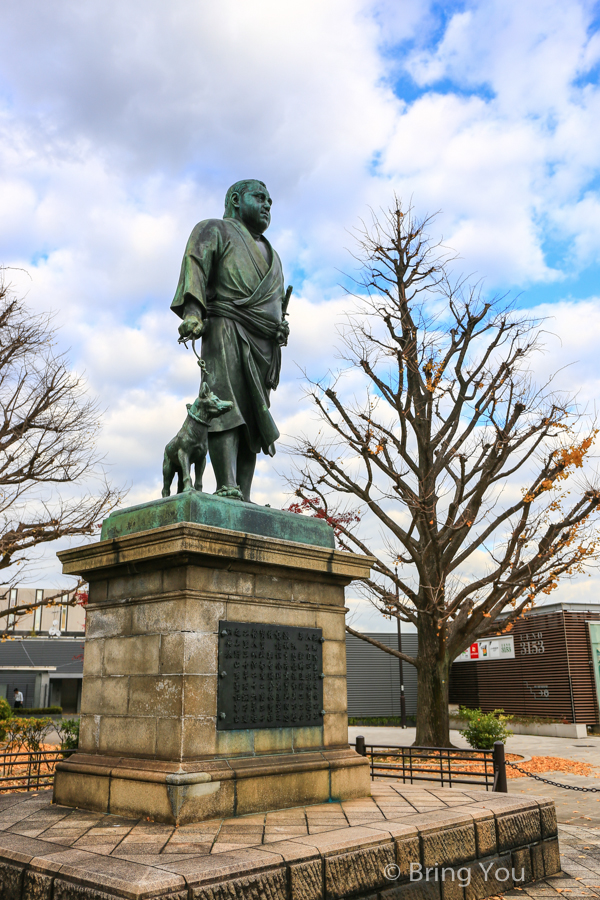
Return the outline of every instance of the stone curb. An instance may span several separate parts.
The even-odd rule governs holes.
[[[490,794],[455,810],[448,809],[397,816],[398,821],[386,820],[307,835],[229,852],[195,855],[167,854],[151,859],[122,858],[64,846],[6,831],[0,832],[0,896],[9,900],[233,900],[385,900],[477,900],[560,872],[555,808],[551,801]],[[61,807],[50,807],[59,819]]]

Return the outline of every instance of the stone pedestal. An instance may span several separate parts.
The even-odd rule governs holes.
[[[371,559],[333,549],[188,522],[178,522],[128,534],[125,526],[111,528],[119,536],[59,554],[66,573],[83,575],[90,583],[79,752],[56,767],[54,803],[178,824],[220,816],[237,816],[262,810],[370,796],[368,762],[349,748],[347,734],[344,585],[369,575]],[[219,631],[228,621],[322,629],[323,707],[320,724],[306,727],[249,728],[223,731],[217,728],[218,656]]]

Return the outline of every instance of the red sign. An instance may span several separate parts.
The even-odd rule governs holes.
[[[479,657],[479,646],[477,642],[470,645],[470,655],[471,659],[478,659]]]

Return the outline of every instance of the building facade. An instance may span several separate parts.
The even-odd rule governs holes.
[[[15,687],[24,695],[24,709],[61,706],[64,713],[77,713],[80,706],[85,627],[85,606],[67,606],[68,594],[58,595],[56,589],[18,587],[9,589],[0,600],[0,610],[11,610],[30,603],[41,604],[25,616],[8,614],[0,619],[0,697],[4,697],[12,706]]]
[[[514,642],[514,658],[483,658],[476,644],[471,647],[474,658],[468,659],[468,651],[452,665],[450,685],[450,701],[471,708],[480,708],[485,712],[502,709],[508,714],[558,719],[568,723],[595,725],[599,724],[598,687],[600,683],[600,604],[571,603],[546,605],[533,610],[514,625],[509,634]]]

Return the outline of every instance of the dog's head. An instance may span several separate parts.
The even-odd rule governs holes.
[[[203,382],[198,396],[191,407],[191,411],[206,421],[219,417],[234,407],[233,401],[221,401],[210,389],[207,382]]]

